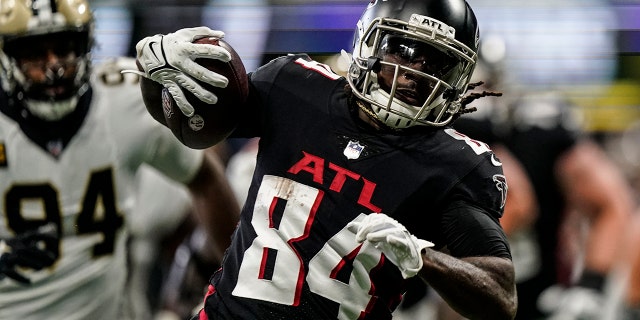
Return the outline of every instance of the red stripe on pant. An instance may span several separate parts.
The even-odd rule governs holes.
[[[208,290],[206,294],[205,293],[204,302],[206,306],[206,299],[211,295],[216,292],[216,290],[214,286],[210,284],[208,287]],[[208,316],[207,316],[204,308],[199,311],[199,316],[198,320],[209,320]]]

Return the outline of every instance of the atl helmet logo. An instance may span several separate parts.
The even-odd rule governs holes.
[[[426,32],[430,33],[431,37],[434,38],[438,36],[444,37],[450,40],[454,40],[456,31],[455,28],[452,27],[443,22],[433,18],[422,15],[416,14],[412,14],[409,21],[409,28],[417,30],[421,32]]]

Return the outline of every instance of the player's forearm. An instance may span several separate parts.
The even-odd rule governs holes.
[[[503,146],[499,144],[491,146],[502,163],[503,171],[507,179],[509,187],[503,216],[501,217],[500,222],[507,236],[510,236],[517,232],[530,227],[536,219],[538,214],[538,209],[533,188],[525,170],[520,162]]]
[[[470,258],[464,261],[434,250],[427,249],[423,256],[424,265],[419,274],[423,280],[429,284],[455,310],[462,315],[470,319],[514,319],[517,308],[517,302],[513,267],[510,261],[501,258],[489,257]]]
[[[615,210],[618,212],[604,213],[599,215],[591,224],[591,231],[588,237],[587,241],[585,257],[585,268],[604,274],[607,274],[614,266],[620,257],[620,248],[622,243],[624,243],[624,233],[619,230],[625,230],[625,225],[629,220],[629,215],[623,212],[627,210]],[[627,212],[632,212],[630,207]]]
[[[198,221],[204,225],[208,234],[214,241],[213,245],[217,258],[221,259],[224,252],[230,244],[231,236],[237,224],[239,215],[239,208],[238,203],[224,175],[223,166],[219,158],[211,152],[207,152],[206,158],[202,167],[196,178],[189,184],[189,188],[193,197],[195,214]]]
[[[586,211],[590,210],[591,228],[587,241],[585,260],[585,268],[604,274],[609,272],[619,260],[621,252],[621,244],[624,243],[624,231],[629,221],[634,209],[634,201],[630,189],[624,180],[615,177],[615,173],[611,172],[609,181],[597,184],[608,190],[600,192],[603,197],[600,201],[593,201],[592,206],[584,210]],[[590,202],[583,198],[584,202]]]
[[[577,146],[559,162],[557,170],[560,174],[561,187],[568,196],[568,205],[590,220],[591,227],[587,241],[585,260],[585,268],[604,274],[608,273],[618,258],[620,244],[624,241],[622,232],[627,224],[635,206],[631,189],[624,177],[613,163],[599,147],[592,142],[583,142]]]

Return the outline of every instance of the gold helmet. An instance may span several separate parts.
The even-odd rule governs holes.
[[[94,18],[87,0],[0,0],[0,81],[5,92],[19,100],[30,113],[39,118],[49,121],[59,120],[74,110],[80,96],[86,92],[89,86],[90,52],[93,42],[93,30]],[[32,67],[40,67],[47,77],[45,83],[34,81],[26,73],[26,64],[19,62],[42,56],[41,62],[28,64]],[[55,63],[44,62],[48,49],[63,56]],[[56,90],[46,89],[55,86]]]

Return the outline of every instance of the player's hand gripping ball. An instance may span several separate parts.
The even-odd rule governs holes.
[[[196,58],[195,62],[214,72],[227,78],[229,83],[225,88],[215,87],[198,80],[198,83],[217,97],[217,103],[210,104],[201,100],[184,88],[181,88],[187,100],[194,109],[194,113],[191,117],[184,115],[167,89],[160,84],[147,78],[141,78],[141,88],[148,111],[156,120],[168,127],[179,140],[188,147],[199,149],[204,149],[214,145],[228,137],[235,128],[240,118],[240,111],[247,98],[249,89],[248,79],[244,65],[236,51],[226,42],[215,37],[206,37],[193,41],[193,43],[221,46],[231,53],[232,58],[228,63],[216,59]]]

